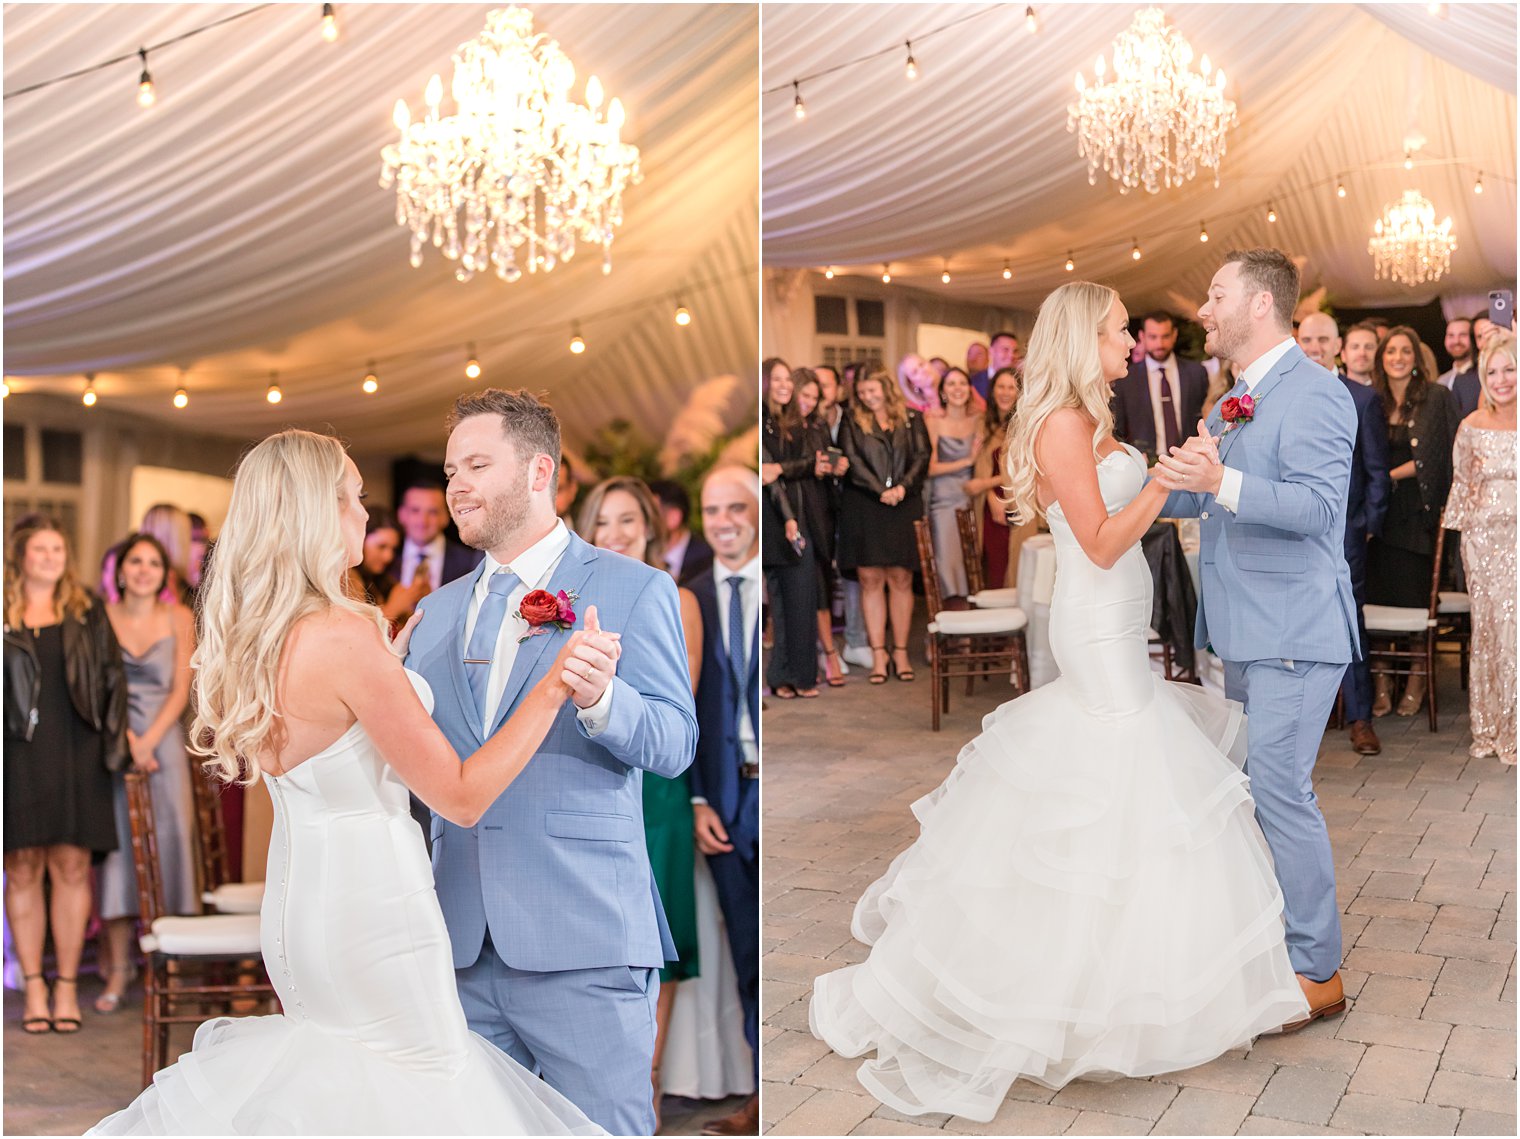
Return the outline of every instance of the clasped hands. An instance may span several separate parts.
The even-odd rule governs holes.
[[[1223,467],[1218,450],[1219,440],[1209,434],[1205,420],[1199,419],[1197,433],[1186,440],[1182,446],[1169,448],[1171,453],[1160,455],[1150,473],[1152,478],[1168,490],[1217,494],[1221,485]]]

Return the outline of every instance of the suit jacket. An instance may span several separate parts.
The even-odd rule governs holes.
[[[969,378],[971,385],[984,402],[988,399],[992,381],[995,371],[989,367],[976,373]]]
[[[676,568],[675,575],[679,585],[686,586],[700,574],[711,568],[714,556],[712,548],[701,536],[693,532],[690,536],[681,563]]]
[[[1451,390],[1459,406],[1460,418],[1464,418],[1478,409],[1482,393],[1481,384],[1475,369],[1455,375]]]
[[[577,609],[595,603],[603,627],[623,633],[625,650],[612,683],[610,722],[595,739],[589,738],[570,701],[562,708],[544,742],[526,768],[471,829],[432,818],[433,874],[458,969],[477,960],[487,928],[498,956],[511,967],[542,972],[624,965],[657,968],[676,956],[646,853],[640,784],[644,770],[672,779],[690,766],[696,743],[696,725],[675,583],[667,573],[591,546],[573,534],[546,588],[578,593]],[[425,597],[419,608],[427,614],[413,634],[406,666],[427,679],[435,695],[434,719],[462,758],[483,744],[479,717],[463,667],[465,615],[480,569]],[[519,649],[491,729],[499,731],[523,695],[553,662],[566,634],[558,631],[529,638]]]
[[[1159,453],[1146,360],[1131,364],[1126,377],[1112,385],[1111,403],[1115,418],[1115,437],[1153,454]],[[1201,363],[1176,357],[1179,392],[1173,392],[1174,399],[1181,399],[1181,426],[1178,440],[1184,440],[1195,432],[1208,391],[1208,374]]]
[[[447,584],[469,573],[480,565],[484,558],[484,551],[477,550],[452,540],[446,540],[442,571],[442,583]]]
[[[1365,543],[1366,536],[1380,534],[1391,490],[1387,457],[1387,424],[1381,399],[1373,389],[1341,375],[1340,379],[1353,400],[1357,418],[1357,429],[1350,476],[1346,524],[1346,540]]]
[[[729,663],[719,615],[716,580],[711,571],[694,580],[689,588],[697,598],[703,623],[703,656],[697,689],[696,710],[699,731],[696,753],[690,776],[692,796],[705,798],[729,830],[733,831],[740,804],[740,767],[741,761],[738,681]],[[760,656],[757,628],[748,650],[748,674],[743,680],[743,698],[754,724],[759,725],[760,708],[759,685]]]
[[[1357,424],[1356,409],[1348,390],[1294,345],[1290,347],[1254,389],[1255,418],[1224,435],[1218,451],[1224,464],[1243,473],[1237,511],[1231,512],[1205,493],[1172,492],[1162,512],[1166,517],[1200,517],[1200,573],[1202,590],[1194,640],[1199,647],[1209,644],[1224,661],[1248,661],[1278,658],[1327,663],[1350,663],[1358,654],[1357,611],[1344,552],[1348,489]],[[1207,420],[1210,432],[1219,437],[1224,425],[1217,405]]]

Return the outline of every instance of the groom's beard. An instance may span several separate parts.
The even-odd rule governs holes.
[[[1234,361],[1236,354],[1250,339],[1250,327],[1248,314],[1242,312],[1224,319],[1216,319],[1216,329],[1212,337],[1206,338],[1205,351],[1220,359]]]
[[[517,479],[504,492],[488,497],[480,497],[481,507],[468,521],[470,526],[469,532],[461,525],[460,537],[466,545],[479,550],[488,551],[509,544],[526,526],[529,515],[529,472],[525,464]]]

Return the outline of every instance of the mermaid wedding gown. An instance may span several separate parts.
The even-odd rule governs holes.
[[[1056,504],[1047,514],[1059,557],[1049,634],[1062,677],[993,711],[941,786],[913,805],[922,833],[857,903],[851,932],[873,947],[866,962],[817,978],[809,1014],[813,1032],[844,1057],[876,1053],[858,1069],[860,1082],[881,1102],[907,1113],[945,1112],[989,1122],[1017,1078],[1057,1088],[1078,1077],[1143,1076],[1200,1065],[1308,1012],[1284,946],[1282,898],[1242,771],[1246,727],[1241,707],[1191,686],[1168,683],[1150,670],[1146,645],[1153,581],[1137,543],[1106,571],[1087,559]],[[1140,492],[1147,471],[1140,453],[1130,448],[1104,457],[1097,470],[1104,503],[1112,514]]]
[[[566,1099],[468,1027],[456,991],[448,938],[421,833],[410,815],[408,790],[357,722],[338,741],[282,776],[265,775],[275,810],[261,923],[262,954],[284,1010],[283,1015],[213,1019],[198,1027],[192,1050],[162,1072],[130,1106],[100,1122],[89,1134],[526,1135],[605,1134]],[[430,710],[433,698],[423,678],[407,673]]]

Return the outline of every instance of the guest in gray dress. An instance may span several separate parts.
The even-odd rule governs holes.
[[[194,617],[184,605],[160,600],[168,575],[169,560],[161,544],[150,535],[135,534],[123,542],[115,573],[119,600],[106,608],[122,653],[127,679],[129,713],[128,736],[133,770],[149,772],[167,914],[199,914],[193,858],[193,820],[192,771],[181,720],[190,690],[190,659],[194,646]],[[114,804],[120,845],[106,859],[100,870],[100,913],[106,924],[108,954],[102,953],[102,971],[108,983],[94,1006],[104,1014],[118,1010],[133,972],[132,933],[139,909],[124,780],[120,771],[114,777]]]
[[[970,593],[955,511],[971,507],[971,500],[964,491],[964,484],[970,477],[981,442],[981,418],[976,409],[972,387],[965,371],[952,367],[945,374],[939,384],[940,401],[945,410],[944,415],[926,420],[932,448],[928,484],[928,514],[942,598],[965,597]]]

